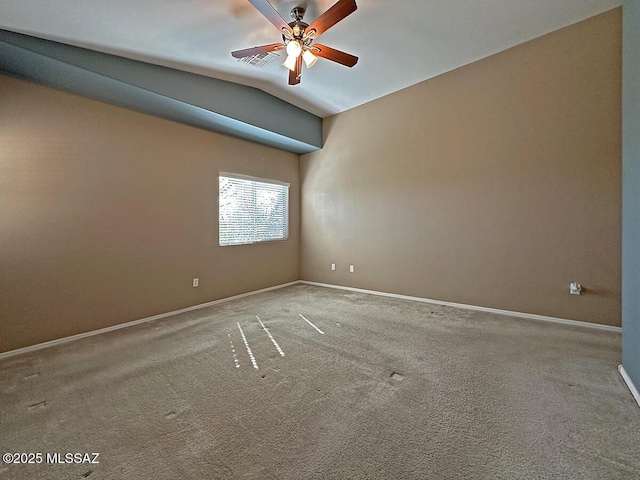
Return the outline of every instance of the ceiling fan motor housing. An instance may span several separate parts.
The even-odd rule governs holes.
[[[291,10],[290,14],[292,18],[293,18],[295,22],[301,22],[303,18],[306,10],[302,7],[295,7]]]
[[[291,10],[290,14],[294,21],[287,24],[291,27],[293,35],[293,39],[302,40],[305,45],[309,45],[311,42],[306,39],[303,40],[303,36],[306,30],[309,25],[305,22],[302,21],[305,12],[305,8],[301,7],[295,7]],[[286,44],[292,39],[286,35],[283,35],[283,39],[285,44]]]

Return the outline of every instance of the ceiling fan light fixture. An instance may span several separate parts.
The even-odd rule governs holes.
[[[270,2],[274,0],[248,0],[252,5],[271,23],[278,29],[282,37],[281,42],[244,49],[231,52],[232,56],[239,59],[269,55],[276,52],[286,51],[286,58],[282,65],[288,69],[288,85],[299,85],[305,63],[307,69],[313,66],[319,57],[349,67],[356,66],[359,57],[319,44],[311,44],[321,35],[333,26],[357,10],[356,0],[338,0],[327,10],[309,24],[303,21],[305,7],[299,6],[292,8],[291,15],[294,21],[287,23]]]
[[[299,57],[302,52],[302,46],[300,41],[298,40],[292,40],[287,44],[286,49],[287,55],[290,57],[294,57],[294,59],[298,57]]]
[[[292,55],[288,55],[286,59],[283,63],[282,65],[292,71],[295,71],[296,67],[296,63],[297,57]]]
[[[303,54],[303,59],[305,63],[307,68],[311,68],[317,61],[318,58],[309,50],[305,50]]]

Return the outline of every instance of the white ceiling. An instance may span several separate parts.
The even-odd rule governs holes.
[[[0,0],[0,28],[118,55],[256,87],[322,117],[341,112],[610,9],[620,5],[622,0],[357,0],[358,10],[323,35],[319,43],[359,56],[359,62],[352,70],[321,58],[311,70],[304,70],[301,85],[287,86],[287,70],[276,60],[262,69],[238,61],[231,57],[230,51],[281,41],[280,33],[246,0]],[[297,5],[308,7],[304,20],[309,23],[333,4],[335,0],[270,1],[288,22],[290,9]]]

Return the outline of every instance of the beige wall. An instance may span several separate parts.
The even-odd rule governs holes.
[[[302,157],[299,171],[296,155],[167,121],[0,75],[0,351],[5,351],[299,279],[303,279],[613,325],[620,325],[620,172],[621,36],[620,13],[617,9],[325,120],[325,149]],[[217,172],[229,171],[291,182],[290,241],[251,246],[221,247],[217,245]],[[582,297],[568,296],[568,283],[579,280],[587,290]],[[302,238],[300,234],[300,177],[302,184]],[[200,278],[200,288],[191,287],[191,278]],[[356,265],[356,273],[348,274],[348,264]]]
[[[0,79],[0,352],[83,332],[299,279],[299,156],[244,141],[167,121],[2,75]],[[291,182],[290,241],[248,246],[218,247],[217,233],[217,172],[228,171]],[[191,286],[193,276],[201,279],[198,289]]]
[[[301,275],[303,279],[456,302],[620,326],[621,160],[621,21],[619,8],[325,120],[326,144],[322,151],[302,157],[302,248]],[[587,291],[580,297],[568,295],[568,284],[579,281]],[[355,264],[355,274],[348,273],[348,264]],[[338,265],[336,273],[329,270],[332,262]]]

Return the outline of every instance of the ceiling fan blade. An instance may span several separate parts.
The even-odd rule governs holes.
[[[292,33],[291,27],[287,23],[272,5],[266,0],[249,0],[250,3],[271,22],[274,26],[280,30],[285,30]]]
[[[303,59],[301,54],[296,61],[295,71],[289,71],[289,79],[288,81],[289,85],[295,85],[299,84],[301,80],[302,68],[302,63]]]
[[[242,58],[255,55],[279,51],[284,49],[285,45],[281,43],[276,43],[235,51],[231,52],[231,55],[236,58]]]
[[[353,67],[358,61],[358,57],[352,55],[320,44],[313,44],[310,49],[313,54],[319,57],[321,57],[349,67]]]
[[[314,38],[318,38],[323,33],[337,23],[352,13],[356,11],[357,7],[355,0],[339,0],[323,14],[310,24],[305,30],[305,37]]]

